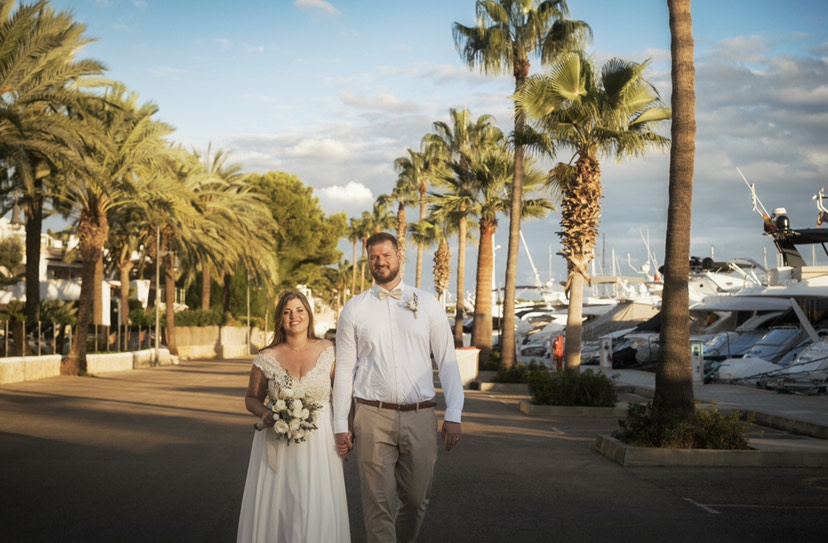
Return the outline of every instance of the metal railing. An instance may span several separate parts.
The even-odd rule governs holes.
[[[77,333],[76,325],[59,324],[47,321],[41,321],[32,324],[5,320],[0,322],[0,357],[19,356],[38,356],[52,354],[68,354]],[[126,352],[152,348],[154,344],[153,328],[149,326],[121,326],[113,327],[102,325],[90,325],[87,338],[87,353]],[[22,342],[19,338],[26,338]]]

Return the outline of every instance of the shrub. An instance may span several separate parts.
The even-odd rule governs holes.
[[[214,310],[199,310],[190,310],[180,311],[175,313],[175,322],[176,326],[194,326],[198,327],[207,326],[220,326],[223,324],[224,316],[222,312]]]
[[[626,419],[619,421],[620,428],[611,435],[628,445],[660,448],[737,450],[748,449],[748,439],[749,421],[742,421],[740,412],[734,411],[725,416],[718,411],[714,401],[708,409],[698,409],[689,417],[684,417],[678,413],[665,412],[654,408],[651,401],[646,404],[630,403]]]
[[[41,320],[62,324],[76,324],[77,318],[78,308],[74,302],[54,299],[56,300],[45,300],[41,302]]]
[[[520,362],[515,364],[507,370],[499,370],[497,375],[492,380],[492,382],[509,383],[527,383],[529,380],[529,374],[534,371],[542,370],[546,371],[545,367],[532,360],[527,364]]]
[[[540,405],[576,406],[599,407],[614,407],[617,400],[617,392],[613,380],[602,373],[595,373],[591,370],[580,372],[564,370],[549,370],[544,368],[531,372],[528,379],[529,391],[532,397],[532,403]]]
[[[129,312],[129,319],[131,324],[135,326],[144,327],[154,326],[155,322],[155,311],[151,310],[148,312],[141,307],[133,309]],[[159,316],[163,319],[164,315]]]
[[[493,350],[490,355],[488,362],[484,363],[481,359],[479,365],[479,371],[496,371],[499,369],[502,356],[499,351]]]

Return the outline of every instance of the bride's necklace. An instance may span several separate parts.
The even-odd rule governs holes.
[[[306,347],[310,342],[308,339],[301,347],[297,348],[295,348],[288,343],[286,342],[285,344],[288,348],[297,353]]]

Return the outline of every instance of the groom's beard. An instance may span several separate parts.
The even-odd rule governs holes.
[[[378,270],[371,266],[370,272],[375,281],[379,284],[386,284],[394,280],[398,276],[400,268],[399,264],[394,265],[390,264],[386,267],[380,267]]]

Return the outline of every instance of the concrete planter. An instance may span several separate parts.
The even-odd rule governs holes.
[[[132,352],[125,352],[121,353],[104,353],[88,354],[86,358],[87,366],[87,372],[91,374],[124,371],[128,371],[133,369],[134,356]]]
[[[486,392],[497,392],[519,394],[529,394],[528,388],[528,384],[524,383],[507,383],[479,382],[479,390]]]
[[[0,384],[8,384],[56,376],[60,375],[61,355],[47,355],[45,356],[9,357],[0,359]]]
[[[599,435],[595,442],[595,447],[601,454],[625,467],[795,467],[828,467],[828,452],[814,450],[790,451],[750,449],[744,450],[667,449],[629,446],[607,435]]]

